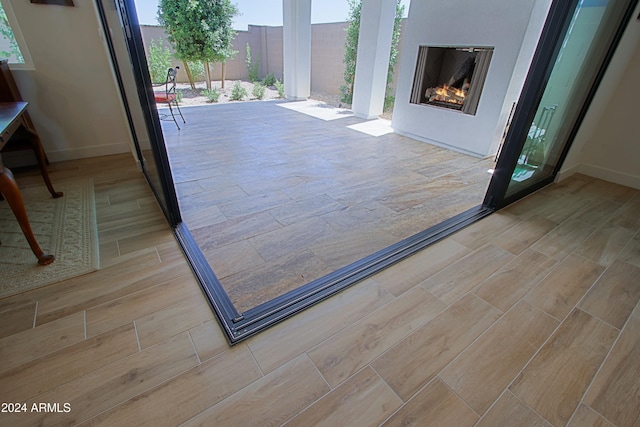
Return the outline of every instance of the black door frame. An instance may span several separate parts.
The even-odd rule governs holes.
[[[187,227],[182,220],[167,151],[155,101],[135,5],[134,0],[112,0],[116,8],[127,45],[131,67],[135,80],[139,104],[142,110],[155,165],[160,179],[160,189],[155,185],[146,163],[135,128],[113,40],[109,32],[109,26],[102,0],[95,0],[96,5],[112,66],[123,104],[138,160],[147,181],[185,254],[195,275],[202,287],[230,342],[234,342],[234,333],[229,325],[240,316],[209,265]]]
[[[160,188],[155,184],[145,160],[135,128],[120,69],[119,63],[103,5],[101,0],[94,0],[98,11],[117,84],[119,88],[139,163],[146,178],[157,200],[171,227],[174,228],[182,222],[176,193],[159,117],[155,112],[156,106],[147,66],[147,62],[135,7],[133,0],[113,0],[116,8],[125,37],[137,90],[138,100],[143,113],[155,166],[157,168]]]
[[[631,1],[615,34],[575,121],[567,125],[572,127],[558,160],[550,176],[518,191],[506,197],[507,190],[518,160],[526,141],[530,126],[536,113],[568,29],[575,9],[580,0],[554,0],[552,4],[520,97],[513,115],[512,121],[506,136],[504,147],[499,157],[483,203],[487,207],[494,210],[500,209],[554,182],[566,158],[594,97],[628,24],[633,16],[638,0]]]

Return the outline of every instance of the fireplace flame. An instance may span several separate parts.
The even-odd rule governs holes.
[[[456,105],[463,105],[465,100],[466,92],[461,89],[457,88],[452,88],[445,84],[441,86],[427,89],[425,93],[425,98],[426,96],[428,102],[435,102],[433,101],[449,103]]]

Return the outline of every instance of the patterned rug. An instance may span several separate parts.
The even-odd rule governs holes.
[[[55,255],[56,259],[51,265],[39,266],[6,200],[0,202],[0,298],[6,297],[97,270],[99,266],[99,255],[93,183],[92,179],[55,183],[56,190],[64,192],[64,197],[53,199],[44,186],[40,186],[21,189],[31,226],[38,242],[44,252]]]

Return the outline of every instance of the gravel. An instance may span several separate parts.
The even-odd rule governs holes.
[[[261,100],[256,98],[252,93],[254,84],[250,82],[241,80],[226,80],[224,90],[220,81],[213,81],[212,85],[220,94],[217,104],[232,102],[242,102],[240,101],[231,101],[231,94],[233,86],[237,81],[245,89],[248,95],[241,100],[247,102],[263,101],[277,99],[281,99],[275,86],[269,86],[265,88],[265,95]],[[182,97],[180,101],[180,106],[206,105],[211,103],[201,92],[206,89],[205,82],[196,82],[196,90],[192,89],[188,83],[179,83],[176,87],[178,91],[182,92]],[[335,107],[351,109],[351,105],[340,103],[340,94],[331,94],[319,91],[311,91],[310,99],[324,102]],[[390,120],[392,116],[392,111],[387,111],[380,115],[381,118]]]
[[[220,94],[217,104],[232,102],[241,102],[231,100],[232,87],[238,82],[246,91],[248,95],[241,100],[245,102],[250,101],[260,101],[252,93],[254,84],[250,82],[241,80],[225,80],[225,88],[222,89],[221,81],[216,81],[212,82],[212,88],[215,88]],[[196,82],[196,90],[192,89],[188,83],[178,83],[175,88],[182,93],[182,97],[180,101],[180,106],[199,105],[204,105],[210,103],[206,96],[202,93],[206,88],[205,82]],[[312,91],[310,98],[316,100],[325,102],[336,107],[341,106],[348,108],[348,106],[341,105],[339,101],[340,95],[329,94],[317,91]],[[265,94],[261,101],[268,100],[279,99],[278,90],[273,86],[269,86],[265,88]]]

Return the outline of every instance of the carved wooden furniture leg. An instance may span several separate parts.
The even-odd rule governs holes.
[[[63,192],[59,192],[55,191],[49,177],[46,165],[48,164],[48,160],[45,153],[41,143],[39,137],[35,132],[30,129],[27,129],[31,136],[31,143],[34,152],[36,156],[39,167],[46,186],[53,198],[63,197]]]
[[[49,255],[44,253],[38,244],[36,240],[30,225],[22,197],[19,189],[13,177],[13,175],[9,169],[0,165],[0,191],[4,196],[16,217],[23,232],[34,254],[37,258],[40,265],[46,265],[52,263],[55,259],[54,255]]]

